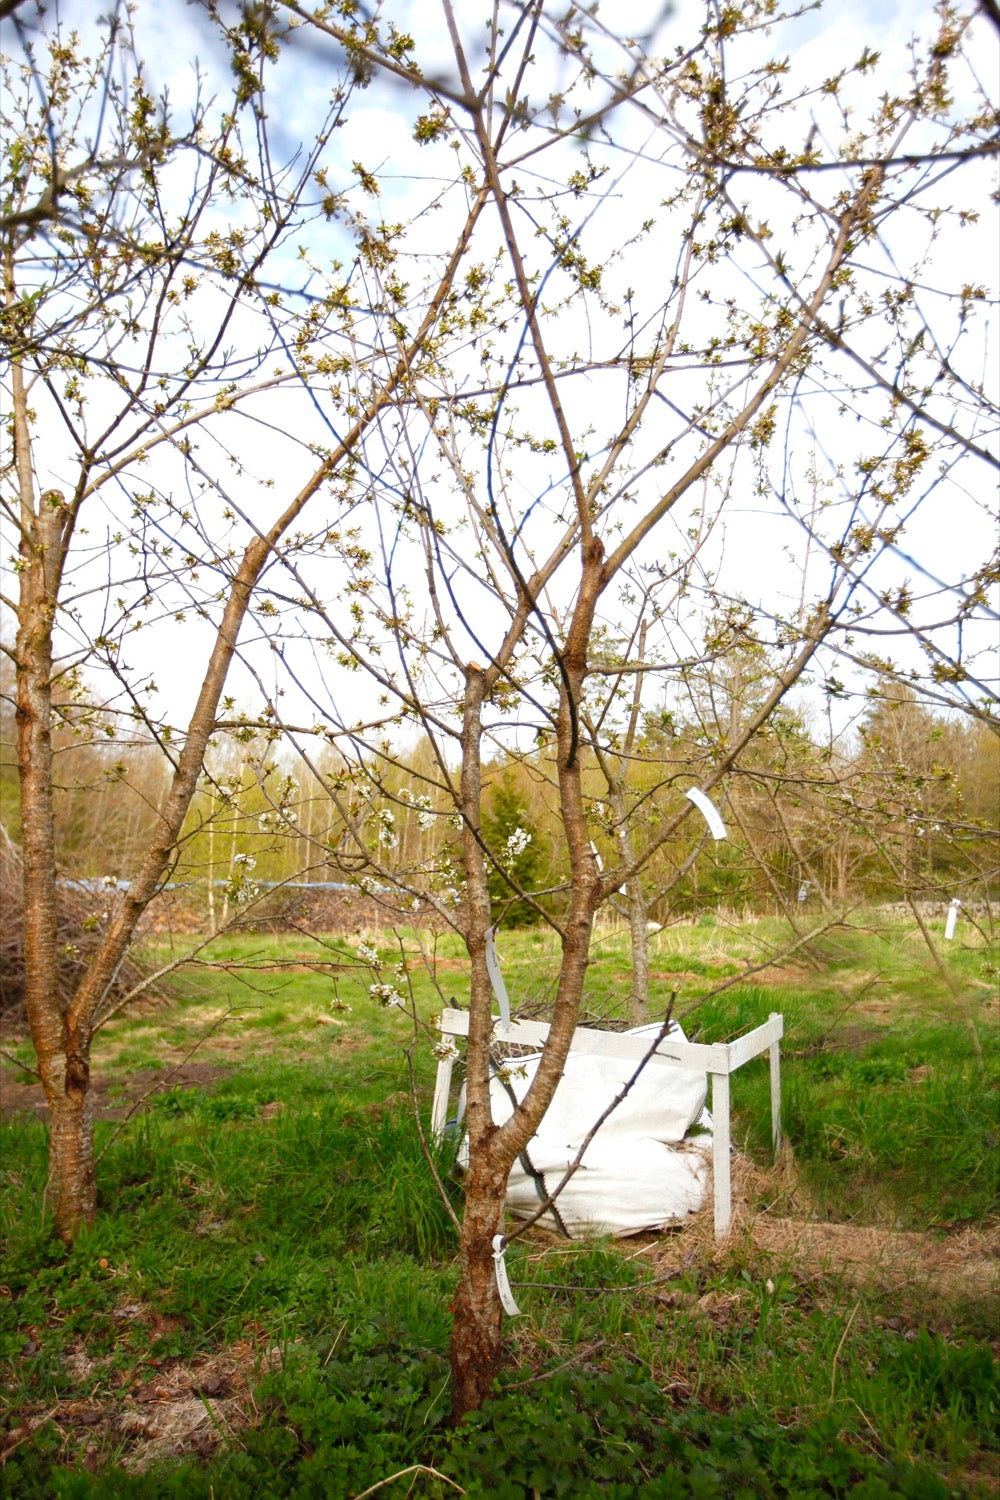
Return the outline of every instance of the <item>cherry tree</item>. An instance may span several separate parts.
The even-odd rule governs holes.
[[[783,14],[768,0],[656,21],[639,37],[601,8],[498,1],[484,16],[442,0],[439,26],[401,4],[322,6],[282,0],[264,7],[205,7],[204,26],[222,29],[237,82],[233,107],[176,137],[157,101],[92,67],[90,115],[55,75],[19,89],[29,163],[5,212],[9,322],[20,333],[10,368],[16,463],[9,513],[22,543],[17,648],[26,878],[35,894],[32,1030],[50,1101],[59,1222],[66,1235],[94,1209],[85,1123],[87,1053],[108,980],[171,862],[213,733],[227,722],[226,675],[236,655],[261,699],[255,728],[281,730],[329,790],[337,838],[321,855],[381,898],[428,904],[462,936],[469,958],[468,1152],[452,1347],[454,1416],[488,1395],[503,1353],[493,1239],[503,1233],[506,1177],[551,1103],[580,1015],[596,915],[624,890],[640,969],[647,882],[668,900],[701,847],[673,860],[677,832],[695,818],[689,768],[645,753],[644,715],[668,715],[690,673],[757,655],[768,667],[751,703],[707,729],[697,790],[718,800],[792,691],[806,686],[835,705],[864,690],[867,672],[919,682],[932,699],[989,721],[994,697],[985,624],[996,574],[983,479],[994,471],[982,227],[998,118],[976,66],[979,47],[996,42],[988,17],[946,6],[878,39],[823,27],[812,7]],[[50,836],[49,687],[55,674],[96,659],[175,764],[160,830],[121,899],[90,972],[64,1015],[53,999],[46,911],[56,874]],[[532,1087],[503,1126],[491,1118],[489,935],[506,902],[498,888],[554,926],[561,950],[548,1039]],[[141,611],[162,609],[157,636],[186,611],[206,646],[203,684],[183,730],[166,734],[129,663]],[[523,828],[496,833],[484,797],[498,756],[518,760],[559,829],[555,887],[524,887]],[[276,168],[264,124],[287,89],[322,79],[331,115],[295,121],[308,146],[292,167]],[[114,493],[117,530],[88,542],[80,522]],[[33,433],[55,425],[65,454],[40,473]],[[85,135],[95,111],[119,132],[112,148]],[[123,547],[131,557],[128,587],[113,578]],[[101,629],[82,597],[102,599]],[[399,837],[415,819],[427,840]]]
[[[462,232],[428,287],[399,298],[413,332],[387,351],[351,287],[384,253],[383,239],[351,205],[366,189],[348,169],[338,193],[325,152],[357,86],[349,71],[327,91],[309,146],[282,162],[269,139],[260,99],[273,49],[269,36],[239,20],[224,33],[234,67],[221,98],[194,72],[187,115],[179,121],[142,62],[126,6],[82,36],[53,13],[22,7],[13,16],[15,51],[3,58],[2,111],[10,165],[0,217],[4,286],[4,403],[13,454],[3,469],[2,524],[10,553],[3,603],[17,624],[13,645],[22,836],[27,1016],[49,1120],[49,1195],[57,1232],[69,1241],[97,1207],[89,1065],[93,1036],[123,1000],[113,984],[150,901],[170,876],[213,735],[236,715],[225,686],[241,636],[258,636],[274,606],[254,594],[278,550],[318,545],[295,525],[311,501],[347,513],[357,441],[421,361],[424,342],[439,317],[464,248]],[[53,730],[126,740],[129,728],[158,747],[170,775],[146,847],[118,879],[97,945],[70,997],[60,992]],[[339,413],[278,444],[281,485],[248,451],[276,445],[283,396],[301,389],[307,371],[311,395]],[[159,710],[155,680],[182,657],[181,722],[174,701]],[[307,252],[324,241],[336,247],[318,273]]]
[[[562,1073],[580,1012],[596,913],[622,888],[632,898],[632,927],[643,925],[643,875],[695,811],[675,770],[653,785],[629,777],[643,703],[666,705],[682,670],[753,647],[767,653],[768,676],[750,711],[718,727],[699,790],[717,797],[793,688],[809,682],[835,702],[862,688],[864,670],[924,678],[932,696],[989,720],[993,690],[982,623],[995,573],[977,487],[991,469],[992,408],[983,387],[985,284],[957,261],[963,244],[985,264],[977,222],[997,118],[976,66],[976,47],[995,40],[983,18],[945,6],[878,54],[875,38],[817,39],[814,19],[753,0],[628,35],[610,11],[534,3],[499,5],[475,19],[443,0],[442,29],[415,42],[392,5],[374,11],[355,66],[412,88],[411,127],[436,189],[437,223],[417,219],[381,275],[388,295],[406,251],[446,250],[477,194],[487,198],[421,374],[357,443],[368,513],[364,533],[339,542],[340,586],[305,563],[291,573],[311,603],[308,623],[285,623],[286,660],[296,661],[295,637],[322,638],[331,657],[371,686],[371,712],[345,714],[343,697],[309,688],[305,666],[292,670],[330,732],[352,737],[358,771],[332,790],[345,809],[345,848],[369,885],[432,901],[463,936],[469,959],[468,1154],[452,1349],[454,1413],[459,1417],[487,1395],[501,1361],[501,1311],[493,1257],[510,1166],[536,1130]],[[487,955],[497,879],[557,928],[561,952],[549,1036],[531,1088],[503,1126],[490,1113],[492,994]],[[501,750],[546,783],[557,817],[565,878],[559,891],[523,889],[484,819],[484,784]],[[385,833],[405,807],[377,772],[415,729],[434,752],[419,792],[434,815],[460,825],[461,859],[401,863]],[[278,9],[303,24],[295,43],[321,58],[324,46],[352,47],[337,12],[288,1]],[[953,505],[961,506],[981,556],[944,555],[936,541]]]

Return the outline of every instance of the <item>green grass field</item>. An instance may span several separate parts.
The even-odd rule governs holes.
[[[166,1000],[110,1022],[95,1045],[101,1217],[70,1252],[52,1241],[42,1209],[46,1142],[33,1095],[4,1064],[0,1350],[4,1424],[0,1493],[18,1497],[467,1495],[518,1496],[937,1496],[995,1494],[997,953],[966,923],[937,968],[917,928],[874,915],[852,929],[834,928],[792,953],[776,921],[674,926],[651,939],[655,1017],[671,1000],[691,1039],[721,1040],[782,1011],[785,1153],[772,1164],[766,1062],[753,1062],[733,1077],[736,1219],[728,1241],[714,1245],[710,1210],[660,1235],[580,1244],[535,1231],[512,1244],[507,1263],[524,1316],[507,1324],[509,1360],[494,1400],[457,1433],[448,1428],[447,1344],[456,1240],[415,1135],[409,1077],[426,1121],[435,1072],[429,1033],[368,997],[372,974],[349,941],[242,936],[210,950],[211,963],[173,980]],[[457,941],[404,934],[402,951],[417,1011],[425,1020],[464,992],[465,966]],[[503,937],[501,955],[513,1005],[543,1012],[556,968],[553,939],[533,930]],[[613,931],[598,938],[588,985],[588,1013],[610,1020],[628,989],[628,944]],[[400,946],[383,937],[384,975],[400,962]],[[7,1050],[29,1062],[30,1048],[8,1038]]]

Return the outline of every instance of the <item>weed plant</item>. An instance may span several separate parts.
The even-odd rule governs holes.
[[[45,1173],[44,1128],[23,1114],[2,1125],[0,1355],[7,1434],[0,1493],[14,1497],[347,1497],[408,1468],[384,1493],[489,1496],[904,1497],[915,1500],[990,1492],[997,1408],[991,1303],[980,1285],[852,1275],[834,1260],[824,1268],[760,1246],[745,1227],[721,1250],[687,1227],[628,1243],[565,1244],[537,1234],[512,1243],[507,1263],[525,1319],[509,1323],[510,1359],[494,1399],[456,1433],[448,1429],[447,1347],[456,1237],[414,1131],[403,1049],[413,1041],[402,1016],[371,1003],[362,971],[319,972],[300,963],[301,939],[244,939],[256,962],[252,990],[219,969],[176,994],[174,1007],[116,1020],[102,1040],[96,1064],[111,1108],[130,1102],[134,1062],[160,1070],[190,1049],[192,1028],[208,1028],[197,1081],[170,1082],[128,1122],[100,1121],[100,1219],[68,1251],[53,1241],[40,1206]],[[710,993],[777,942],[773,926],[674,928],[654,940],[655,1003],[662,1009],[677,988],[689,1036],[714,1041],[784,1013],[784,1118],[796,1168],[791,1180],[766,1172],[770,1150],[767,1064],[752,1063],[733,1077],[735,1131],[758,1166],[748,1206],[822,1222],[935,1232],[944,1258],[991,1214],[996,1123],[983,950],[949,951],[951,972],[977,1010],[986,1062],[976,1059],[966,1019],[908,934],[840,933],[808,963]],[[136,1445],[120,1417],[178,1371],[202,1369],[233,1350],[243,1351],[242,1421],[207,1426],[212,1441],[136,1464]],[[552,939],[528,930],[501,943],[510,993],[544,1001]],[[620,993],[628,946],[615,934],[600,943],[590,979],[596,1008]],[[457,947],[438,942],[439,988],[416,979],[417,1006],[427,1016],[462,989]],[[435,1063],[423,1038],[413,1053],[420,1096],[428,1104]],[[329,1013],[334,976],[352,1012]],[[234,1005],[244,1019],[217,1022]]]

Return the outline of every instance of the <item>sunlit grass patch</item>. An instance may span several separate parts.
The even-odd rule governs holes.
[[[0,1337],[6,1400],[20,1425],[2,1480],[20,1496],[350,1494],[419,1459],[474,1494],[557,1494],[560,1473],[576,1494],[706,1494],[932,1496],[973,1493],[989,1465],[996,1400],[990,1348],[995,1067],[985,1024],[982,1067],[941,975],[904,926],[837,936],[835,948],[740,976],[778,951],[777,923],[716,924],[652,934],[653,1006],[662,1012],[675,989],[689,1037],[714,1042],[782,1013],[786,1156],[772,1169],[767,1060],[755,1060],[732,1076],[737,1221],[725,1246],[714,1244],[710,1209],[676,1229],[627,1242],[566,1243],[535,1230],[510,1245],[507,1264],[524,1317],[506,1325],[510,1358],[497,1397],[458,1439],[447,1436],[447,1347],[457,1239],[414,1131],[406,1051],[412,1048],[419,1106],[426,1122],[435,1068],[428,1037],[368,995],[371,973],[348,942],[349,964],[316,971],[300,937],[229,939],[224,966],[200,971],[171,991],[170,1004],[115,1018],[97,1043],[100,1218],[69,1253],[51,1240],[39,1205],[46,1172],[43,1124],[23,1115],[4,1125],[0,1220],[4,1241]],[[500,954],[513,1004],[546,1002],[559,953],[551,932],[501,934]],[[451,935],[427,946],[436,972],[405,955],[421,1017],[465,996],[466,962]],[[588,978],[588,1004],[622,1020],[629,945],[621,932],[601,937]],[[988,953],[949,947],[944,957],[955,983],[973,992]],[[182,1434],[173,1458],[153,1432],[158,1409]],[[393,966],[399,950],[383,936],[378,955]],[[191,1381],[221,1418],[217,1431]],[[422,1494],[450,1488],[423,1475]]]

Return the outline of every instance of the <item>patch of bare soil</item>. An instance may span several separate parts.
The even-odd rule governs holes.
[[[927,1293],[944,1304],[961,1301],[988,1302],[1000,1291],[1000,1222],[934,1233],[821,1221],[809,1217],[809,1204],[799,1184],[793,1158],[785,1147],[779,1164],[768,1171],[737,1155],[732,1164],[733,1223],[729,1237],[716,1245],[711,1205],[694,1218],[676,1238],[675,1256],[722,1260],[734,1246],[748,1237],[755,1249],[806,1277],[836,1274],[855,1286]],[[769,1211],[754,1207],[763,1201],[776,1205]]]
[[[651,981],[669,986],[673,990],[678,990],[686,984],[697,984],[705,979],[705,975],[696,973],[692,971],[680,971],[658,970],[651,969],[649,976]],[[620,987],[627,993],[630,986],[630,975],[625,971],[620,971],[616,978]],[[710,962],[706,961],[706,969]]]
[[[738,1155],[732,1162],[732,1226],[726,1240],[715,1242],[712,1199],[699,1213],[660,1232],[636,1236],[620,1243],[623,1256],[640,1260],[661,1281],[696,1267],[724,1263],[734,1254],[744,1256],[747,1241],[773,1261],[776,1270],[787,1267],[806,1280],[834,1273],[857,1287],[915,1291],[921,1288],[943,1304],[965,1301],[988,1303],[1000,1290],[1000,1222],[943,1233],[927,1233],[817,1221],[788,1213],[789,1202],[804,1212],[808,1207],[797,1195],[794,1162],[786,1153],[777,1167],[767,1172]],[[529,1235],[542,1257],[549,1256],[566,1241],[535,1227]],[[670,1290],[670,1294],[715,1320],[720,1310],[715,1301]],[[767,1200],[784,1202],[784,1212],[762,1211],[753,1206]],[[740,1301],[740,1292],[718,1294],[726,1304]]]
[[[60,1400],[43,1409],[22,1410],[0,1441],[0,1464],[47,1423],[62,1434],[64,1450],[89,1467],[101,1467],[112,1452],[127,1471],[143,1472],[157,1461],[189,1455],[209,1456],[220,1444],[230,1441],[259,1417],[252,1390],[264,1373],[280,1366],[281,1352],[277,1347],[260,1348],[244,1339],[221,1351],[189,1362],[172,1361],[134,1375],[122,1389],[81,1400]],[[90,1376],[99,1364],[89,1359],[81,1344],[76,1346],[66,1362],[74,1375],[81,1380]],[[137,1303],[118,1310],[121,1316],[146,1322],[148,1310]]]
[[[856,1051],[866,1048],[884,1035],[884,1028],[879,1026],[847,1025],[832,1029],[814,1041],[800,1047],[782,1047],[782,1058],[789,1057],[801,1058],[834,1051],[839,1052]]]
[[[801,1188],[793,1157],[785,1145],[778,1165],[767,1171],[738,1155],[733,1161],[733,1233],[747,1235],[755,1248],[809,1276],[833,1272],[856,1286],[928,1292],[945,1302],[989,1300],[1000,1288],[1000,1221],[941,1233],[905,1231],[887,1227],[820,1221],[809,1216],[809,1201]],[[775,1205],[768,1211],[753,1208],[763,1201]]]
[[[468,971],[468,960],[463,958],[455,958],[440,956],[434,956],[432,963],[432,968],[437,971],[448,972]]]
[[[853,1011],[857,1015],[869,1018],[886,1026],[898,1020],[901,1013],[901,1006],[899,1001],[895,999],[884,1000],[880,999],[860,999],[853,1005]]]
[[[1000,1289],[1000,1225],[985,1229],[967,1229],[945,1236],[839,1223],[816,1223],[759,1214],[749,1228],[754,1245],[776,1257],[812,1271],[835,1270],[853,1282],[903,1288],[921,1284],[947,1298],[989,1299]]]
[[[206,1062],[186,1062],[174,1068],[137,1071],[121,1081],[110,1084],[95,1080],[92,1086],[95,1118],[108,1120],[121,1119],[140,1101],[169,1089],[179,1088],[210,1087],[229,1075],[230,1068]],[[41,1084],[25,1083],[5,1072],[0,1077],[0,1117],[5,1119],[20,1113],[29,1113],[44,1119],[48,1114]]]

